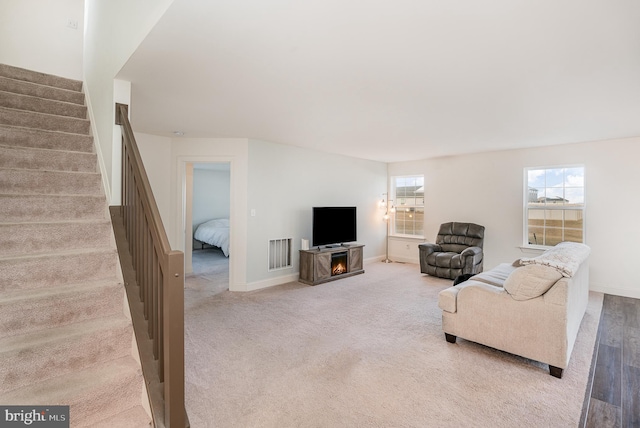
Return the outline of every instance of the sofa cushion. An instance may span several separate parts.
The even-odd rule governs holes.
[[[541,296],[551,288],[563,275],[551,266],[535,265],[528,265],[517,268],[508,276],[504,283],[504,289],[516,300],[529,300]]]
[[[454,269],[461,269],[463,266],[463,259],[460,254],[451,252],[440,252],[436,253],[433,253],[427,256],[427,260],[430,265],[438,267]]]
[[[508,277],[516,268],[508,263],[503,263],[490,270],[478,274],[473,277],[474,280],[486,283],[495,286],[499,287],[503,287],[504,282]]]
[[[477,224],[469,223],[449,222],[441,225],[436,239],[436,243],[442,246],[442,251],[460,253],[468,247],[472,247],[476,246],[482,248],[485,228]]]

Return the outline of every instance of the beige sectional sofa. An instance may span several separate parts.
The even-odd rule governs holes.
[[[569,361],[579,328],[588,303],[589,285],[588,255],[590,250],[586,245],[566,242],[553,247],[537,257],[520,259],[511,264],[504,263],[491,270],[474,276],[465,282],[441,291],[439,297],[439,306],[442,310],[442,327],[448,342],[454,343],[458,337],[548,364],[551,375],[560,378]]]

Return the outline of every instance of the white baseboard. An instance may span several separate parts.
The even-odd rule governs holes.
[[[296,272],[291,274],[259,281],[248,283],[246,285],[246,291],[252,291],[266,288],[287,283],[292,282],[297,282],[300,274]]]
[[[266,288],[291,282],[297,282],[299,278],[299,272],[295,272],[293,273],[282,276],[254,282],[246,284],[244,291],[253,291]],[[385,255],[364,259],[363,261],[364,265],[372,263],[380,263],[385,259]],[[394,262],[411,263],[417,264],[416,260],[405,260],[395,259]]]
[[[415,264],[419,264],[419,260],[411,258],[397,256],[393,256],[389,255],[389,259],[393,262],[404,263]],[[370,258],[365,259],[364,262],[365,264],[379,262],[384,261],[386,257],[385,255],[379,255],[381,256],[377,256]]]
[[[393,262],[403,263],[414,264],[419,264],[419,260],[417,259],[404,257],[398,256],[389,256],[389,259]]]
[[[94,116],[89,91],[88,93],[86,82],[83,83],[85,99],[91,127],[91,136],[93,137],[94,149],[97,155],[99,169],[100,169],[103,188],[104,189],[108,204],[111,205],[112,196],[111,191],[111,186],[109,182],[107,171],[101,148],[96,126],[96,121]]]
[[[296,272],[282,276],[254,282],[246,284],[244,291],[252,291],[266,288],[291,282],[297,282],[299,278],[299,272]],[[365,265],[369,263],[375,262],[379,262],[384,259],[384,256],[376,256],[378,257],[368,258],[362,261]]]
[[[635,298],[640,299],[640,289],[633,289],[614,287],[607,286],[599,284],[590,283],[590,290],[607,294],[625,297]]]
[[[392,257],[390,254],[389,258],[392,262],[407,263],[417,264],[420,262],[419,261],[407,258],[397,257]],[[378,263],[383,261],[387,258],[386,257],[385,255],[378,255],[380,256],[375,256],[370,258],[364,259],[364,263],[365,265],[371,263]]]

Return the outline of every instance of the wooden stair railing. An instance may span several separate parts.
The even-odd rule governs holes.
[[[128,274],[123,262],[123,274],[132,315],[132,319],[140,353],[142,369],[147,387],[152,415],[155,427],[181,428],[190,426],[185,409],[184,345],[184,253],[171,249],[128,118],[128,105],[116,104],[116,122],[122,129],[122,205],[111,210],[113,218],[120,217],[122,229],[118,240],[117,222],[113,221],[120,255],[128,248],[128,252],[125,256],[133,270]]]

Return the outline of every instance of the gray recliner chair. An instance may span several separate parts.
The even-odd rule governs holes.
[[[474,275],[483,271],[483,244],[485,227],[472,223],[449,222],[441,225],[435,243],[423,243],[419,245],[421,272],[430,275],[442,278],[454,279],[460,275],[469,274]]]

